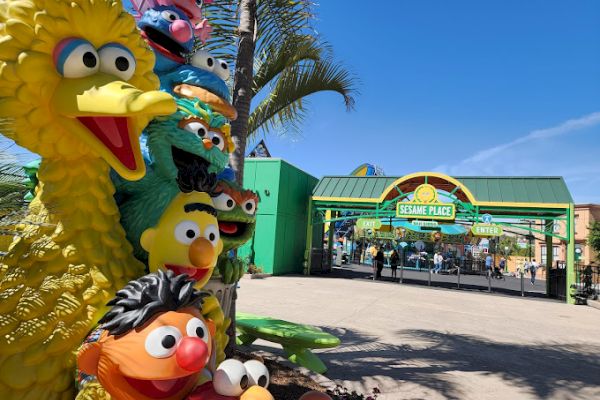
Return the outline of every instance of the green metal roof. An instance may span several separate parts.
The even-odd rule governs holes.
[[[505,177],[459,176],[453,178],[462,183],[478,202],[495,203],[526,203],[549,204],[568,204],[573,202],[571,195],[562,177]],[[395,182],[403,177],[376,176],[368,177],[340,176],[325,176],[319,182],[313,192],[313,198],[344,200],[350,201],[355,200],[378,199]]]

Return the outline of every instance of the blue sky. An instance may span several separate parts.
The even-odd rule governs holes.
[[[551,0],[490,1],[470,0],[392,0],[369,2],[326,0],[317,7],[319,34],[333,46],[336,56],[360,78],[355,112],[346,112],[340,97],[334,94],[319,94],[310,99],[311,112],[300,134],[288,137],[266,136],[266,142],[273,156],[281,157],[316,176],[350,173],[362,161],[381,165],[388,176],[432,170],[458,175],[564,175],[577,202],[600,202],[600,2],[595,0],[561,1]]]
[[[346,174],[365,161],[382,166],[388,176],[421,171],[434,170],[456,175],[564,175],[577,202],[600,202],[600,0],[514,0],[492,1],[470,0],[381,0],[375,3],[352,0],[323,0],[316,9],[318,33],[333,46],[336,58],[344,63],[360,80],[355,110],[347,113],[339,95],[328,93],[312,96],[309,101],[310,113],[300,133],[283,137],[272,135],[265,137],[272,155],[283,158],[316,176]]]

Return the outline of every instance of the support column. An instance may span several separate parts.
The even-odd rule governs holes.
[[[314,228],[312,223],[313,221],[313,204],[312,199],[309,199],[308,210],[307,222],[306,243],[304,262],[304,275],[310,275],[312,259],[312,252],[313,230]]]
[[[332,252],[333,254],[333,247],[335,235],[335,221],[329,223],[328,240],[328,263],[327,261],[328,269],[331,271],[333,263]],[[331,220],[335,219],[337,216],[337,212],[332,211],[331,214]]]
[[[567,252],[566,275],[566,299],[569,304],[575,304],[575,298],[571,289],[571,285],[575,284],[575,231],[574,204],[570,203],[568,210],[568,233]]]
[[[550,292],[550,271],[554,262],[553,257],[553,236],[551,236],[551,232],[553,234],[554,220],[546,220],[545,229],[546,233],[545,237],[546,249],[546,275],[545,273],[546,281],[546,296],[548,296]]]

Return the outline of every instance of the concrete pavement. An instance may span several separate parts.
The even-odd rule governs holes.
[[[358,280],[314,277],[270,277],[263,280],[242,279],[239,291],[238,310],[318,326],[340,337],[343,343],[339,348],[316,352],[329,367],[327,376],[343,385],[367,393],[373,387],[379,387],[384,394],[378,399],[587,399],[600,398],[600,311],[590,307],[567,305],[556,301],[505,296]],[[254,346],[282,355],[275,345],[258,340]]]

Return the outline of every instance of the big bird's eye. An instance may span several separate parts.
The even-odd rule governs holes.
[[[214,72],[215,66],[215,58],[208,52],[204,50],[198,50],[192,57],[190,63],[197,68],[212,72]]]
[[[213,203],[215,208],[222,211],[229,211],[233,209],[236,205],[236,203],[231,196],[223,192],[217,196],[212,198]]]
[[[215,245],[216,246],[219,240],[220,236],[218,227],[214,225],[208,225],[205,230],[204,235],[205,238],[210,241],[214,248]]]
[[[85,40],[77,38],[70,38],[62,41],[56,46],[53,53],[53,57],[56,68],[59,73],[66,78],[80,78],[92,75],[98,72],[100,64],[98,54],[95,48],[90,43]]]
[[[253,386],[257,385],[267,389],[270,379],[269,372],[264,364],[257,360],[250,360],[246,362],[245,361],[244,366],[248,373],[249,381],[249,385]]]
[[[217,59],[216,61],[216,65],[214,69],[214,71],[221,79],[225,81],[229,79],[230,77],[230,71],[229,66],[227,62],[221,59]]]
[[[173,22],[180,19],[179,15],[173,11],[167,10],[165,10],[161,12],[161,17],[165,20],[169,22]]]
[[[182,221],[176,225],[174,234],[177,241],[183,244],[188,245],[192,243],[196,238],[200,236],[200,228],[195,222],[191,221]]]
[[[189,320],[186,325],[186,332],[189,337],[197,337],[204,341],[207,345],[209,341],[209,331],[205,323],[201,319],[194,317]]]
[[[249,199],[244,202],[243,202],[241,208],[242,206],[243,211],[247,213],[249,215],[254,215],[256,211],[256,201],[253,199]]]
[[[184,125],[183,129],[189,132],[196,134],[200,139],[204,139],[207,135],[208,131],[205,126],[201,123],[196,121]]]
[[[145,343],[145,351],[151,356],[155,358],[165,358],[169,357],[175,353],[178,344],[182,337],[181,332],[176,327],[170,326],[161,326],[150,332],[146,338]]]
[[[118,77],[126,81],[132,77],[136,68],[136,61],[130,50],[119,44],[111,43],[103,46],[99,49],[100,63],[100,69],[101,71]]]
[[[220,364],[215,372],[213,379],[213,386],[216,392],[221,395],[236,397],[241,395],[248,387],[249,383],[248,374],[244,365],[240,361],[233,359],[229,359],[224,361]]]
[[[225,146],[225,141],[222,134],[220,132],[210,131],[209,134],[210,139],[214,146],[218,148],[219,150],[223,151],[223,150]]]

